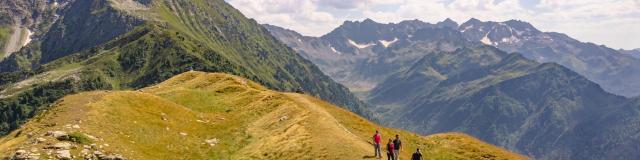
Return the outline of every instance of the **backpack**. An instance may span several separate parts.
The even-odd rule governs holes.
[[[412,155],[412,160],[420,160],[422,158],[422,154],[417,152]]]

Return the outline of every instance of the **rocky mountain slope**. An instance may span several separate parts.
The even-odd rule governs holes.
[[[174,77],[157,85],[134,91],[101,91],[87,92],[68,96],[58,101],[53,108],[39,115],[19,129],[0,139],[0,154],[9,157],[38,157],[42,159],[56,157],[67,157],[77,159],[121,158],[132,159],[374,159],[370,141],[370,137],[376,129],[380,130],[385,139],[392,135],[399,134],[406,149],[401,152],[401,156],[408,158],[415,148],[421,148],[426,159],[526,159],[521,156],[482,142],[472,137],[459,133],[443,133],[426,136],[421,136],[408,132],[379,126],[348,111],[307,95],[278,92],[269,90],[255,82],[240,77],[216,73],[188,72]]]
[[[441,23],[437,25],[427,23],[416,20],[410,21],[404,21],[400,23],[382,24],[368,19],[361,22],[348,21],[328,34],[321,37],[311,37],[303,36],[293,31],[270,25],[265,25],[279,40],[293,48],[306,58],[312,61],[324,72],[337,81],[347,86],[353,91],[367,91],[371,89],[390,75],[400,70],[406,69],[420,58],[423,53],[412,52],[405,48],[417,41],[432,42],[423,49],[434,50],[455,50],[459,43],[465,43],[461,34],[447,28],[447,23]],[[461,38],[450,41],[441,39],[450,36]],[[441,28],[437,27],[442,24]]]
[[[247,18],[222,0],[199,1],[192,0],[84,0],[82,1],[66,1],[60,10],[58,19],[42,33],[34,35],[34,40],[28,45],[0,62],[0,110],[5,115],[0,118],[0,133],[5,133],[20,126],[23,122],[46,108],[51,103],[65,95],[83,91],[102,89],[135,89],[158,83],[184,71],[193,70],[231,73],[245,77],[273,89],[284,91],[297,91],[304,92],[343,107],[367,117],[368,113],[361,102],[343,86],[333,81],[314,65],[274,38],[263,28],[253,20]]]
[[[1,60],[24,47],[31,41],[33,34],[40,34],[45,32],[49,28],[51,24],[59,18],[58,13],[60,9],[65,7],[69,0],[34,0],[24,1],[8,0],[0,2],[0,60]]]
[[[460,25],[450,19],[434,24],[427,23],[417,20],[410,20],[397,23],[383,24],[368,19],[363,21],[348,21],[331,32],[321,37],[307,37],[282,29],[273,26],[267,27],[279,39],[293,48],[299,51],[306,57],[315,63],[328,75],[350,88],[367,90],[372,88],[392,73],[406,68],[415,62],[416,56],[425,53],[415,53],[401,57],[380,59],[381,56],[397,55],[403,44],[411,43],[415,32],[423,29],[436,28],[457,30],[468,41],[494,46],[507,52],[517,52],[522,54],[526,57],[541,63],[554,62],[562,65],[578,73],[599,84],[608,92],[629,97],[640,96],[640,60],[632,58],[615,50],[602,45],[579,41],[561,33],[540,31],[527,22],[513,20],[502,22],[484,22],[477,19],[471,19]],[[448,51],[452,51],[450,44],[433,44],[429,46],[435,48],[439,47]],[[378,66],[385,63],[396,64],[397,66]],[[411,60],[401,60],[405,57]],[[356,82],[364,84],[351,84]]]
[[[522,21],[513,20],[502,22],[484,22],[476,19],[472,19],[460,25],[459,30],[470,40],[475,41],[479,41],[485,44],[494,46],[508,52],[518,52],[522,54],[526,57],[542,63],[547,62],[554,62],[562,65],[578,73],[599,84],[606,90],[612,93],[630,97],[632,97],[640,95],[640,60],[632,58],[615,50],[602,45],[579,41],[561,33],[551,32],[544,32],[537,29],[530,24]]]
[[[516,53],[508,54],[493,48],[465,48],[452,52],[434,52],[424,57],[409,70],[394,75],[371,91],[368,102],[378,107],[376,112],[382,113],[383,120],[390,126],[395,126],[426,134],[447,131],[457,131],[467,133],[482,139],[536,158],[545,159],[622,159],[640,156],[631,151],[619,151],[620,148],[636,148],[640,146],[633,144],[618,143],[616,139],[637,140],[636,136],[607,131],[624,128],[634,130],[635,121],[607,121],[595,124],[594,120],[609,116],[624,108],[639,108],[640,106],[620,107],[629,100],[623,97],[611,94],[602,89],[596,84],[568,69],[559,65],[551,63],[540,64],[527,59]],[[636,114],[618,114],[626,119],[635,119]],[[595,149],[588,146],[601,146],[605,144],[609,146]],[[581,126],[590,126],[595,128],[585,129]],[[596,138],[601,141],[596,142],[591,140]],[[588,142],[590,145],[579,145]]]

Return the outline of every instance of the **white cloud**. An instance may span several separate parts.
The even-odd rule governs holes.
[[[450,17],[460,23],[473,17],[485,21],[504,21],[512,19],[517,19],[529,22],[541,30],[565,33],[579,40],[607,45],[613,48],[640,48],[640,0],[542,0],[536,1],[514,0],[226,0],[231,4],[249,17],[254,18],[261,23],[268,23],[292,29],[306,35],[319,36],[327,33],[347,20],[360,20],[367,18],[386,23],[412,19],[417,19],[434,23]]]
[[[338,9],[354,9],[359,7],[363,5],[367,1],[363,0],[352,0],[348,1],[342,0],[312,0],[316,3],[321,5],[325,5]]]

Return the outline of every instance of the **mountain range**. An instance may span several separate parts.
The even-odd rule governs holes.
[[[596,72],[584,75],[561,59],[572,59],[576,62],[585,63],[605,61],[616,65],[624,64],[635,64],[637,60],[606,47],[572,40],[558,33],[539,31],[528,23],[514,20],[503,22],[483,22],[473,18],[459,26],[449,19],[434,24],[413,20],[398,23],[382,24],[368,19],[361,22],[346,22],[335,30],[321,37],[306,37],[288,30],[269,25],[265,26],[279,39],[319,66],[326,74],[347,86],[369,105],[374,113],[388,126],[398,127],[424,134],[451,131],[460,131],[537,159],[627,159],[639,156],[632,149],[640,147],[635,142],[639,140],[636,135],[639,104],[633,99],[609,93],[604,84],[599,84],[592,81],[598,77]],[[620,72],[633,71],[634,65],[603,68],[616,69]],[[621,79],[609,78],[613,80],[632,81],[634,74]],[[633,90],[633,84],[617,83]],[[547,53],[535,49],[552,47]],[[546,54],[554,55],[544,59]],[[557,49],[565,47],[573,50]],[[628,113],[618,113],[624,109]],[[606,72],[613,76],[614,72]],[[594,64],[585,67],[598,66]]]
[[[521,21],[514,20],[503,22],[485,22],[475,19],[472,19],[460,25],[458,29],[470,40],[475,41],[479,41],[485,44],[494,46],[506,52],[518,52],[522,54],[526,57],[541,62],[554,62],[562,65],[578,73],[599,84],[607,91],[612,93],[629,97],[634,97],[640,95],[640,83],[637,82],[640,77],[640,60],[632,58],[615,50],[602,45],[585,42],[581,42],[564,34],[555,32],[542,32],[535,28],[531,24]]]
[[[276,26],[258,24],[222,0],[36,0],[22,1],[0,1],[0,157],[7,159],[269,159],[371,159],[371,136],[376,129],[386,138],[399,133],[407,149],[400,154],[407,158],[415,148],[421,148],[430,159],[613,159],[638,159],[640,146],[640,98],[631,98],[640,94],[640,60],[633,57],[634,51],[609,49],[605,46],[582,42],[560,33],[540,31],[523,21],[488,22],[472,19],[462,24],[449,19],[433,24],[415,20],[384,24],[372,20],[348,21],[324,36],[310,37]]]
[[[436,28],[451,29],[461,33],[464,39],[474,42],[480,42],[487,45],[491,45],[507,52],[518,52],[528,58],[541,63],[554,62],[564,66],[578,73],[599,84],[608,92],[629,97],[634,97],[640,95],[640,60],[631,57],[616,50],[600,45],[579,41],[561,33],[553,32],[542,32],[526,22],[515,20],[500,22],[484,22],[473,18],[460,25],[450,19],[434,24],[427,23],[417,20],[409,20],[396,23],[382,24],[369,19],[359,22],[347,21],[329,33],[320,37],[312,37],[304,36],[294,33],[282,33],[287,31],[265,25],[277,37],[282,41],[298,51],[303,52],[302,55],[314,62],[328,75],[351,88],[368,89],[372,88],[391,72],[397,71],[398,66],[407,66],[412,63],[399,62],[404,58],[414,60],[416,56],[407,56],[380,58],[380,56],[389,55],[387,48],[402,47],[403,42],[410,41],[415,31],[426,28]],[[382,67],[386,69],[388,68],[392,71],[378,71],[377,65],[384,65],[382,61],[387,61],[388,65],[399,63],[396,67]],[[349,70],[342,70],[338,68],[355,68],[361,73],[353,73]],[[379,73],[370,73],[367,69],[374,70]],[[335,57],[332,53],[338,53],[340,58]],[[350,84],[356,81],[361,84]],[[445,44],[437,47],[447,47]],[[451,52],[451,47],[446,49]],[[331,60],[336,58],[341,60]],[[308,44],[313,46],[304,46]]]

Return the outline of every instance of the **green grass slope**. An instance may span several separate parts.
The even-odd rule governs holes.
[[[82,159],[84,153],[92,153],[96,150],[108,155],[117,154],[128,159],[371,159],[373,149],[369,138],[376,129],[382,130],[383,139],[399,133],[406,148],[401,152],[403,158],[407,159],[415,148],[421,148],[427,159],[526,159],[526,158],[480,141],[472,137],[459,133],[445,133],[426,136],[421,136],[408,132],[379,126],[348,111],[307,95],[279,92],[267,89],[259,84],[240,77],[216,73],[188,72],[174,77],[157,85],[134,91],[98,91],[81,93],[65,97],[57,102],[54,107],[33,119],[19,129],[0,139],[0,154],[10,158],[18,149],[29,153],[23,153],[44,158],[56,156],[57,151],[65,149],[44,149],[61,142],[44,134],[50,131],[66,131],[72,139],[70,153],[77,159]]]
[[[315,66],[275,39],[263,28],[253,20],[247,18],[222,0],[155,0],[145,3],[123,0],[74,1],[63,15],[61,20],[53,25],[49,33],[45,33],[42,42],[34,42],[30,46],[0,62],[0,70],[6,69],[18,71],[0,74],[0,104],[0,110],[8,115],[0,119],[0,135],[20,126],[23,122],[45,108],[48,104],[65,95],[84,91],[100,89],[135,89],[155,84],[191,69],[210,72],[224,72],[244,77],[257,82],[269,88],[284,91],[302,90],[307,93],[365,116],[370,115],[362,103],[343,86],[333,81]],[[60,31],[77,27],[82,34]],[[93,32],[123,33],[120,35],[101,35]],[[55,45],[60,42],[77,42],[83,43],[63,44]],[[57,93],[53,94],[37,92],[43,90]],[[92,29],[82,29],[82,26],[92,26]],[[102,38],[92,39],[95,35]],[[94,41],[84,43],[87,39]],[[47,53],[56,51],[54,55]],[[107,22],[111,25],[101,25]]]

